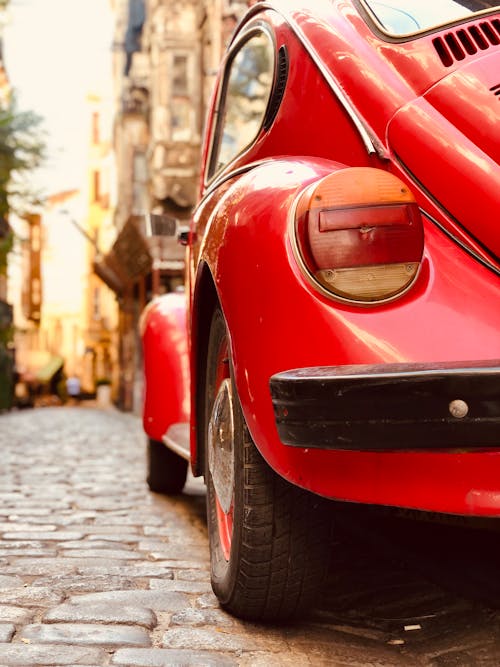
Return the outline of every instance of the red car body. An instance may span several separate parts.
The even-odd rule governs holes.
[[[377,4],[342,0],[311,2],[258,2],[240,24],[221,68],[206,128],[199,201],[188,234],[186,292],[158,298],[147,307],[142,323],[145,369],[144,429],[151,439],[165,442],[179,454],[188,455],[194,475],[205,474],[201,397],[207,356],[210,315],[217,304],[225,321],[234,384],[249,434],[268,466],[291,484],[330,499],[473,516],[500,516],[500,8],[462,14],[443,25],[432,25],[399,34],[381,21]],[[224,123],[238,125],[228,108],[238,84],[238,53],[263,34],[273,52],[272,77],[266,109],[250,140],[235,148]],[[389,264],[399,284],[370,291]]]

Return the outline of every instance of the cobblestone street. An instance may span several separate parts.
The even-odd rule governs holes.
[[[145,483],[145,441],[138,417],[85,406],[37,409],[0,415],[1,472],[0,485],[0,665],[128,665],[132,667],[170,665],[262,666],[275,665],[389,666],[410,665],[497,665],[500,659],[498,615],[459,598],[449,597],[439,589],[383,568],[377,574],[381,606],[371,605],[362,623],[363,592],[375,586],[362,584],[363,570],[357,573],[358,596],[352,597],[352,581],[336,572],[336,604],[330,602],[329,590],[308,619],[287,627],[266,627],[238,621],[220,610],[210,587],[203,484],[191,479],[183,495],[172,499],[150,494]],[[342,612],[342,585],[349,600],[350,614]],[[406,614],[401,614],[401,596],[406,600]]]

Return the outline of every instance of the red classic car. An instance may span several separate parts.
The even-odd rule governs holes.
[[[194,475],[206,477],[212,586],[222,606],[238,616],[254,619],[286,619],[310,604],[328,569],[331,529],[330,499],[464,516],[500,517],[500,6],[489,0],[272,0],[257,3],[243,18],[229,46],[218,77],[205,132],[199,200],[188,231],[179,235],[187,247],[186,290],[153,300],[141,317],[145,374],[144,427],[149,440],[149,486],[154,491],[177,493],[183,488],[189,464]]]

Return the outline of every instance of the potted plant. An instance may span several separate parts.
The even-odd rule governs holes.
[[[96,394],[98,405],[105,407],[111,405],[111,379],[103,377],[97,379],[95,383],[96,385]]]

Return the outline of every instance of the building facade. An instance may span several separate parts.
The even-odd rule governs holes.
[[[223,50],[243,12],[247,9],[247,3],[223,0],[112,0],[115,17],[115,33],[113,57],[115,113],[114,130],[114,145],[117,169],[117,204],[115,214],[116,239],[110,251],[95,264],[95,272],[117,295],[120,304],[119,355],[122,370],[118,404],[121,409],[140,412],[142,404],[142,363],[138,321],[143,308],[154,296],[182,287],[184,275],[184,250],[173,237],[164,236],[165,228],[177,221],[181,225],[188,223],[198,195],[200,155],[204,121],[215,75],[221,61]]]
[[[14,315],[14,339],[16,368],[21,380],[20,390],[30,389],[43,401],[47,396],[65,398],[65,378],[76,378],[82,394],[93,395],[99,382],[109,383],[118,396],[118,307],[115,293],[96,276],[93,270],[94,262],[109,248],[114,237],[113,210],[114,163],[111,138],[110,105],[94,94],[87,97],[87,125],[84,129],[88,142],[88,155],[81,165],[81,188],[51,193],[37,209],[21,218],[14,216],[11,222],[15,233],[14,248],[9,259],[9,293]]]
[[[13,402],[14,390],[14,362],[13,339],[13,311],[12,304],[8,302],[7,283],[7,262],[12,247],[13,237],[12,230],[6,217],[0,215],[0,411],[10,408]],[[10,83],[4,65],[2,43],[0,35],[0,107],[4,109],[8,106],[11,93]],[[5,9],[0,3],[0,18]]]

